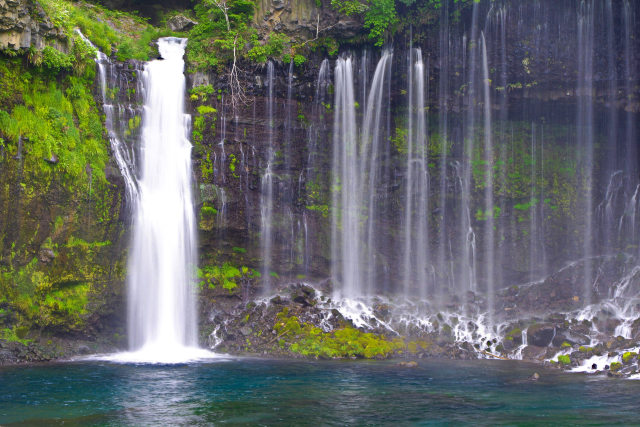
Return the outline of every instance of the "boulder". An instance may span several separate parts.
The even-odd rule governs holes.
[[[55,259],[56,255],[54,251],[50,248],[42,248],[38,253],[38,258],[40,262],[45,263],[49,263]]]
[[[523,360],[534,360],[539,361],[545,358],[547,348],[533,345],[529,345],[524,348],[522,354]]]
[[[552,340],[552,345],[555,347],[559,347],[566,342],[573,346],[573,345],[577,345],[584,346],[590,344],[590,338],[582,333],[576,332],[571,329],[563,329],[557,328],[556,333]]]
[[[415,361],[402,361],[397,364],[397,366],[410,368],[414,368],[418,366],[418,363]]]
[[[556,333],[556,327],[552,324],[541,323],[530,326],[527,331],[527,339],[528,344],[539,347],[546,347],[550,345]]]
[[[169,19],[167,22],[168,27],[173,31],[180,32],[184,32],[189,30],[194,27],[198,23],[180,14]]]

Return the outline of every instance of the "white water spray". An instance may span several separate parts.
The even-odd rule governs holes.
[[[133,240],[129,262],[128,293],[129,345],[133,352],[116,355],[113,359],[125,361],[161,363],[182,362],[209,355],[206,351],[197,348],[196,310],[193,274],[196,266],[196,233],[191,186],[191,145],[188,139],[190,116],[184,113],[185,79],[183,74],[186,39],[162,38],[158,43],[162,60],[155,60],[146,64],[143,76],[145,93],[141,150],[141,161],[133,225]]]

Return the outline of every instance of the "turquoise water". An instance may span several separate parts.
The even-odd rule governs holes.
[[[0,368],[0,424],[129,425],[359,425],[441,425],[445,424],[522,425],[578,424],[589,425],[640,424],[640,382],[563,373],[521,363],[494,361],[463,362],[446,360],[424,361],[416,368],[401,368],[390,362],[337,361],[325,362],[266,360],[246,358],[178,366],[125,365],[97,362],[79,362]],[[535,371],[542,373],[538,383],[526,380]]]

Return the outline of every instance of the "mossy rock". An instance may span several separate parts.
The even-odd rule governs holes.
[[[627,364],[631,362],[633,359],[637,358],[638,354],[637,352],[625,352],[622,357],[622,359],[623,363]]]

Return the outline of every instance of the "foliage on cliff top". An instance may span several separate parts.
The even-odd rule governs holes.
[[[281,34],[272,34],[264,41],[259,40],[256,30],[251,27],[255,4],[250,0],[228,0],[224,1],[202,0],[194,8],[198,23],[188,32],[189,42],[187,49],[187,59],[192,71],[213,68],[221,69],[236,56],[236,59],[243,57],[255,62],[264,63],[269,58],[280,58],[289,42],[289,38]]]
[[[129,59],[147,60],[156,52],[151,42],[160,37],[174,34],[169,30],[156,28],[147,23],[146,20],[130,13],[120,11],[110,10],[100,6],[83,2],[72,2],[65,0],[39,0],[43,7],[55,26],[62,29],[70,39],[77,43],[77,37],[74,32],[75,28],[79,28],[86,37],[103,52],[109,55],[115,52],[117,59],[123,61]]]
[[[395,31],[397,26],[408,25],[421,22],[435,11],[441,8],[442,2],[452,0],[401,0],[397,2],[393,0],[331,0],[332,7],[347,16],[362,15],[364,22],[364,28],[369,30],[368,38],[372,40],[376,46],[382,46],[386,38]],[[457,15],[463,7],[474,2],[479,4],[480,0],[453,0],[453,4],[459,7],[454,11]]]

